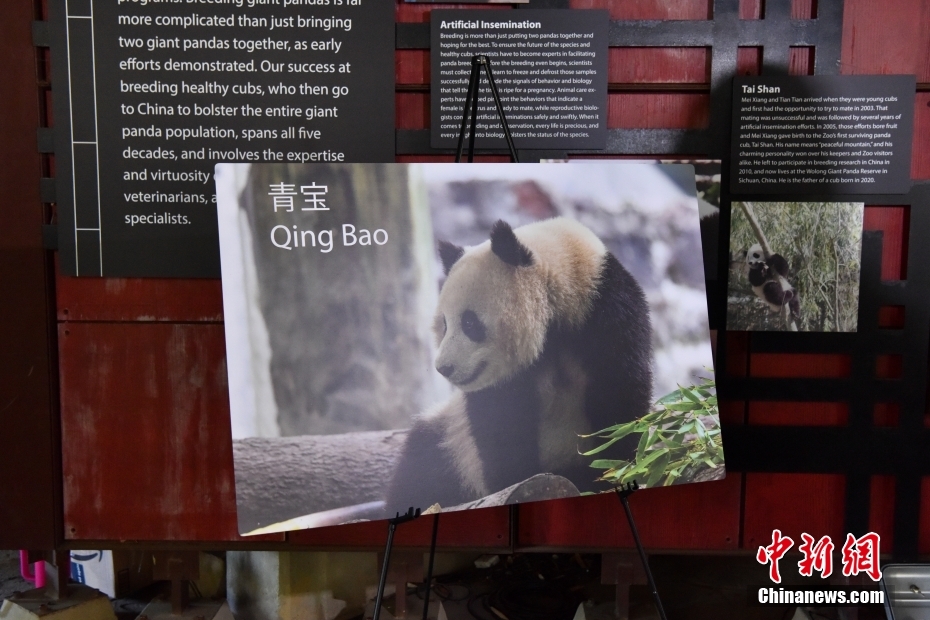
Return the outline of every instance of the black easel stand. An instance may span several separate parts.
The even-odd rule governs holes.
[[[395,517],[388,520],[389,528],[381,574],[373,612],[373,620],[379,619],[384,591],[388,572],[390,558],[393,542],[394,533],[397,526],[403,523],[414,520],[420,516],[420,508],[415,509],[411,506],[405,514],[396,513]],[[404,596],[406,592],[397,592],[394,596]]]
[[[483,55],[477,55],[472,58],[472,68],[463,111],[463,115],[455,159],[455,163],[461,163],[465,137],[469,124],[469,109],[471,113],[468,162],[472,164],[474,157],[478,104],[480,85],[480,71],[483,66],[491,93],[494,100],[510,154],[514,162],[519,161],[490,65],[490,59]],[[420,516],[420,510],[411,508],[406,515],[398,515],[389,521],[389,534],[374,613],[373,620],[378,620],[383,592],[387,574],[390,551],[392,544],[394,530],[397,524],[411,520]],[[434,518],[427,572],[424,583],[425,587],[422,620],[427,620],[431,593],[432,577],[437,540],[438,528],[440,513],[435,513]],[[403,595],[398,592],[396,596]]]
[[[667,620],[661,600],[659,596],[653,576],[650,569],[645,551],[642,545],[628,501],[628,497],[634,493],[639,488],[637,483],[634,481],[625,486],[621,486],[615,489],[618,497],[623,505],[631,531],[643,565],[651,592],[660,618],[663,620]]]
[[[472,58],[472,68],[465,103],[455,159],[455,163],[461,162],[465,136],[469,117],[469,107],[471,112],[471,121],[470,125],[468,162],[473,163],[475,144],[479,93],[480,89],[480,71],[483,66],[486,75],[491,93],[494,100],[510,154],[515,163],[519,161],[500,98],[493,76],[490,59],[483,55],[477,55]]]
[[[427,571],[425,579],[425,591],[424,596],[422,620],[427,620],[428,614],[431,591],[431,585],[436,547],[440,513],[435,513],[434,518],[431,542]]]

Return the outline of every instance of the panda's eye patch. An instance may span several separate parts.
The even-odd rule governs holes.
[[[467,337],[473,341],[480,342],[486,338],[486,329],[474,311],[467,310],[462,314],[461,321],[462,330]]]

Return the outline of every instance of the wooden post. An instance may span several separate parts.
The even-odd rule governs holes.
[[[68,585],[70,577],[70,552],[66,550],[58,550],[60,551],[49,552],[45,560],[44,565],[46,584],[46,593],[50,599],[55,600],[66,598],[68,595]]]
[[[629,620],[630,601],[629,592],[632,585],[641,585],[646,583],[645,573],[638,557],[632,552],[625,551],[602,554],[601,567],[601,583],[607,585],[616,585],[615,614],[619,620]]]
[[[199,578],[199,553],[195,551],[175,551],[173,552],[157,552],[153,554],[154,559],[153,578],[159,580],[169,580],[171,584],[171,591],[170,595],[172,614],[180,615],[189,604],[188,583]]]

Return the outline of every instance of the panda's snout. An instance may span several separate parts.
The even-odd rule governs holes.
[[[454,365],[445,365],[441,366],[437,366],[437,371],[446,378],[450,377],[453,373],[455,369]]]

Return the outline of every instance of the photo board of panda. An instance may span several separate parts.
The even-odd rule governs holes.
[[[781,255],[772,252],[767,259],[761,244],[754,244],[749,249],[746,256],[747,270],[747,276],[754,294],[768,306],[771,312],[775,313],[780,312],[787,306],[795,320],[800,319],[800,300],[796,290],[787,279],[789,274],[789,266],[787,262]]]
[[[407,436],[387,492],[385,510],[391,515],[410,506],[425,508],[437,502],[445,508],[475,500],[545,472],[566,477],[582,491],[598,490],[590,460],[579,454],[579,436],[648,414],[652,398],[653,350],[649,307],[642,288],[592,231],[577,221],[556,217],[513,229],[504,220],[495,222],[488,241],[467,249],[442,241],[438,250],[447,278],[440,292],[433,327],[438,345],[435,368],[456,388],[449,400],[416,418]],[[635,444],[619,442],[615,458],[632,458]]]

